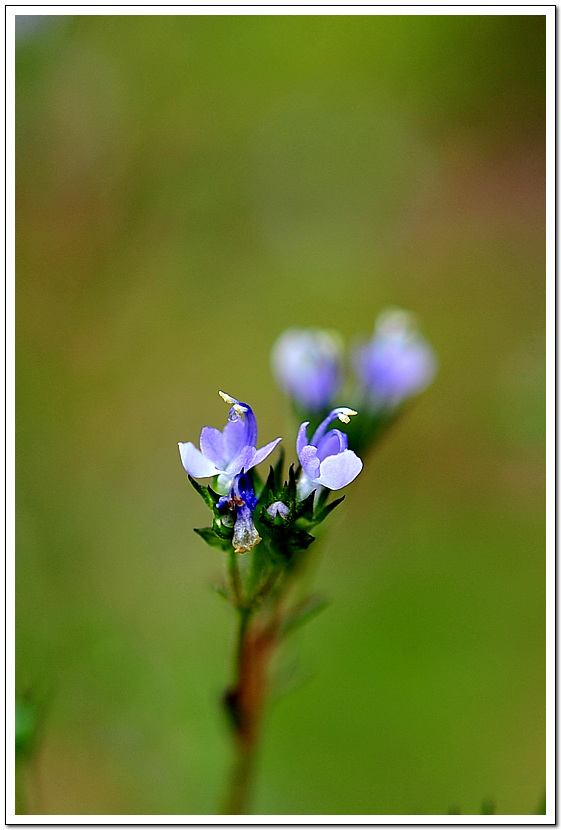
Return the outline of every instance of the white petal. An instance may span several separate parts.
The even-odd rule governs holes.
[[[215,466],[213,462],[208,459],[190,442],[178,444],[182,463],[187,473],[196,478],[213,476],[220,472]]]
[[[355,479],[362,469],[363,464],[360,458],[351,450],[344,450],[346,451],[330,456],[320,463],[320,475],[315,481],[320,484],[333,490],[339,489],[345,486]]]

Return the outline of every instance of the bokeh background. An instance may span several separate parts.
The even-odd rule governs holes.
[[[226,420],[218,388],[253,404],[264,443],[282,433],[290,459],[295,426],[269,372],[269,351],[276,336],[289,325],[335,327],[349,340],[370,332],[379,310],[393,304],[414,311],[440,358],[440,375],[367,462],[326,533],[314,583],[332,602],[292,643],[286,657],[294,687],[270,707],[254,803],[258,814],[414,814],[479,813],[484,801],[503,814],[537,813],[545,785],[544,640],[545,29],[545,16],[111,15],[20,18],[16,48],[17,694],[42,707],[36,748],[22,769],[25,810],[45,814],[216,814],[229,761],[228,734],[217,702],[230,676],[235,615],[211,589],[222,569],[221,555],[191,532],[208,518],[180,465],[176,444]]]

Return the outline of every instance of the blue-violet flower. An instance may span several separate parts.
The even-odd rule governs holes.
[[[344,423],[348,423],[351,416],[357,414],[354,410],[344,407],[339,407],[332,410],[315,431],[312,439],[308,443],[307,432],[308,422],[302,423],[298,433],[296,447],[302,470],[298,485],[298,492],[300,499],[304,499],[311,492],[321,486],[334,490],[342,488],[355,479],[364,466],[361,460],[353,451],[348,449],[347,435],[337,428],[326,430],[330,423],[337,418]]]
[[[234,476],[229,493],[219,499],[217,504],[218,508],[227,507],[235,513],[235,521],[232,542],[235,552],[241,554],[247,552],[257,545],[261,540],[253,521],[253,513],[258,501],[254,491],[251,479],[247,474],[243,473]]]
[[[272,368],[280,386],[304,411],[317,412],[330,406],[341,382],[341,367],[342,343],[339,334],[319,329],[308,329],[290,328],[280,335],[273,347],[271,355]]]
[[[222,400],[231,405],[226,425],[222,431],[211,427],[203,427],[200,437],[200,451],[191,442],[179,443],[179,450],[183,466],[187,473],[196,478],[218,476],[217,490],[222,493],[226,493],[232,485],[234,477],[242,472],[246,472],[263,461],[273,450],[282,438],[278,438],[257,450],[257,423],[252,409],[247,403],[243,403],[219,391]]]
[[[437,359],[431,346],[417,331],[413,316],[407,312],[399,309],[388,309],[378,317],[372,338],[355,351],[354,360],[355,371],[366,397],[373,408],[396,408],[408,398],[420,392],[428,386],[434,378],[437,367]]]

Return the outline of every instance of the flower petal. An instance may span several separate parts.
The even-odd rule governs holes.
[[[247,471],[254,466],[253,462],[256,452],[255,447],[245,445],[235,458],[232,459],[226,468],[226,472],[231,475],[237,475],[243,470]]]
[[[202,454],[220,469],[224,469],[225,465],[224,437],[221,431],[212,427],[204,427],[201,432],[200,439],[200,445]]]
[[[317,444],[318,452],[318,456],[321,461],[330,456],[338,454],[342,452],[348,448],[348,442],[347,435],[338,429],[331,429],[326,434]]]
[[[220,472],[216,467],[211,460],[207,459],[191,442],[187,442],[178,444],[180,454],[182,463],[187,473],[196,478],[213,476]]]
[[[320,469],[320,475],[316,478],[316,482],[335,491],[347,485],[356,478],[362,469],[363,464],[360,458],[351,450],[345,450],[339,454],[330,456],[321,462]]]
[[[320,461],[317,457],[317,448],[310,445],[308,445],[303,447],[299,455],[300,460],[303,470],[310,479],[315,480],[320,472]]]
[[[300,427],[298,432],[296,444],[297,453],[299,457],[303,448],[308,445],[307,428],[310,422],[303,422]]]
[[[242,417],[232,421],[228,420],[223,430],[224,452],[224,458],[227,463],[236,457],[247,443],[245,439],[246,435],[246,428]]]
[[[262,462],[274,449],[277,445],[283,438],[277,438],[258,450],[257,450],[251,466],[256,466]]]

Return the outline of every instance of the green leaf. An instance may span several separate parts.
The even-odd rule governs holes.
[[[269,472],[264,488],[261,495],[261,501],[266,505],[275,501],[274,494],[276,489],[275,484],[275,471],[271,465]]]
[[[215,531],[212,527],[207,527],[203,528],[194,528],[194,531],[209,545],[223,550],[224,551],[228,551],[231,546],[231,543],[229,539],[223,538],[217,535]]]
[[[208,506],[213,510],[219,497],[209,486],[204,487],[198,483],[195,479],[188,475],[189,480],[195,490],[203,499]]]
[[[37,728],[37,713],[36,708],[33,704],[26,700],[17,698],[15,702],[15,740],[16,760],[28,754],[31,750],[35,740]]]
[[[309,621],[310,619],[318,614],[329,605],[329,601],[320,595],[311,595],[300,603],[288,613],[283,622],[281,629],[281,635],[284,636]]]
[[[289,505],[289,508],[295,502],[297,489],[296,482],[296,474],[294,468],[294,464],[291,464],[289,470],[289,478],[287,483],[285,483],[283,490],[283,496],[282,501]]]
[[[296,518],[302,518],[308,521],[313,521],[314,517],[314,509],[315,491],[312,491],[298,506],[295,514]]]
[[[318,524],[322,522],[332,510],[340,504],[345,498],[345,496],[342,496],[337,499],[324,506],[321,510],[316,510],[314,517],[314,524]]]
[[[224,584],[218,583],[213,586],[213,589],[215,592],[217,594],[228,602],[232,602],[232,596],[228,588]]]
[[[292,528],[288,541],[291,548],[301,550],[306,550],[315,539],[315,537],[303,530],[298,528]]]
[[[233,526],[225,526],[223,522],[223,518],[219,516],[215,515],[213,520],[212,529],[216,535],[221,539],[231,541],[233,534]]]
[[[284,449],[281,445],[279,448],[279,455],[275,466],[271,468],[274,474],[274,488],[276,492],[280,492],[283,482],[283,472],[284,462],[285,456]]]

